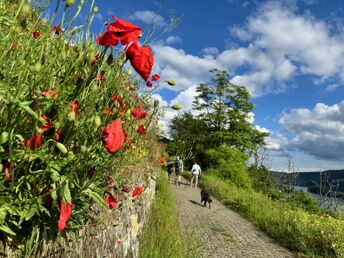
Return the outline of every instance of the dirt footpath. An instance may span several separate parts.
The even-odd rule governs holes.
[[[295,257],[291,252],[284,248],[279,246],[274,240],[269,237],[254,225],[237,214],[212,197],[213,200],[211,209],[199,205],[200,199],[200,189],[188,186],[184,178],[183,184],[177,186],[171,183],[171,188],[176,200],[181,222],[184,229],[189,236],[197,237],[198,246],[200,253],[200,257],[216,257],[220,258],[224,257],[251,258],[259,257],[260,258],[274,258]]]

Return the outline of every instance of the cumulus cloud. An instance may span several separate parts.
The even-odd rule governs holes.
[[[169,45],[169,44],[180,43],[182,42],[182,39],[178,36],[169,36],[165,41],[165,43]]]
[[[341,35],[335,33],[325,21],[319,20],[309,14],[300,14],[296,8],[279,3],[269,1],[259,7],[256,13],[248,17],[245,26],[231,26],[230,30],[241,42],[240,47],[231,47],[221,52],[213,47],[207,47],[202,50],[203,56],[190,55],[181,49],[155,44],[154,49],[161,74],[176,80],[178,84],[177,90],[182,90],[201,81],[206,81],[209,77],[208,71],[213,68],[226,69],[235,75],[232,81],[247,87],[253,97],[259,96],[270,93],[279,93],[287,90],[287,85],[295,76],[304,75],[313,75],[321,85],[331,80],[332,84],[338,81],[344,82],[344,46],[341,39]]]
[[[139,10],[141,11],[136,11],[133,15],[129,16],[129,19],[142,21],[143,22],[147,24],[154,24],[158,26],[162,26],[165,25],[165,19],[161,16],[152,11],[146,10]]]
[[[292,137],[289,144],[285,147],[291,150],[295,149],[300,150],[315,157],[325,160],[344,160],[344,100],[338,104],[335,104],[331,106],[321,103],[316,104],[313,109],[300,108],[298,109],[293,109],[287,112],[284,112],[279,121],[283,129],[293,136]]]

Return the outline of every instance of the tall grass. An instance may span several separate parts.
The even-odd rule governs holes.
[[[324,214],[311,214],[300,208],[296,208],[282,202],[270,199],[262,194],[250,190],[238,188],[228,182],[223,181],[213,176],[207,176],[203,175],[201,185],[217,198],[223,202],[229,207],[237,211],[243,216],[251,221],[276,240],[282,245],[294,251],[298,252],[301,256],[312,257],[344,257],[344,220],[334,218]]]
[[[139,257],[142,258],[189,258],[196,257],[194,248],[190,240],[184,239],[182,233],[178,218],[175,201],[170,190],[168,181],[165,175],[160,175],[157,179],[156,197],[150,211],[148,222],[145,226],[143,235],[140,244],[140,248]]]

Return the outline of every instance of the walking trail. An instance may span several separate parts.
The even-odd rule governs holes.
[[[171,183],[171,188],[177,203],[177,207],[181,223],[186,235],[192,237],[196,237],[197,247],[200,253],[200,257],[215,257],[222,258],[226,257],[249,258],[278,258],[295,257],[290,251],[280,246],[272,239],[254,225],[241,217],[241,216],[227,208],[213,197],[213,201],[210,209],[199,205],[200,199],[200,188],[189,187],[189,182],[182,178],[182,183],[179,187]]]

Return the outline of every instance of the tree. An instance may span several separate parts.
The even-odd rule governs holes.
[[[264,138],[269,134],[261,132],[254,128],[249,121],[252,116],[252,111],[254,107],[250,99],[250,95],[245,87],[234,84],[230,82],[228,72],[215,69],[209,71],[214,74],[210,85],[203,83],[199,84],[196,90],[198,94],[193,103],[193,110],[199,114],[196,117],[204,122],[212,139],[211,143],[211,147],[218,147],[224,145],[231,146],[249,154],[257,154],[257,147],[264,144]]]

